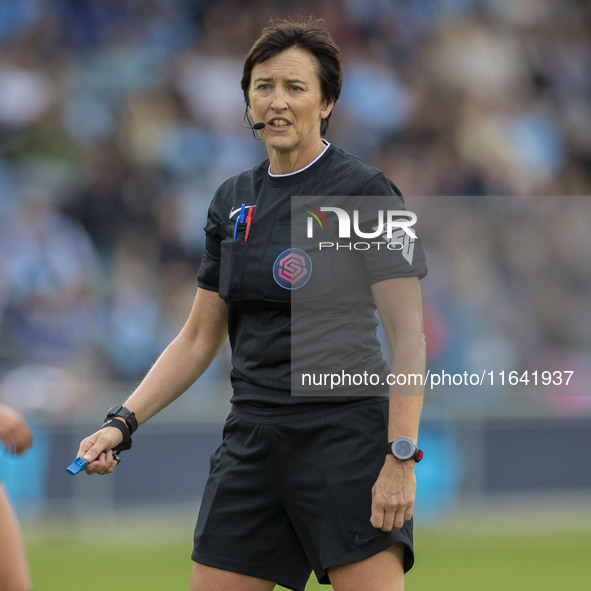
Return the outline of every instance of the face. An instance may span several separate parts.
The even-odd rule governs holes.
[[[317,148],[320,137],[320,120],[330,114],[333,103],[325,103],[322,99],[319,77],[315,60],[311,53],[300,48],[293,48],[284,51],[266,61],[253,66],[249,94],[251,114],[254,122],[265,122],[265,128],[259,132],[268,149],[282,152]]]

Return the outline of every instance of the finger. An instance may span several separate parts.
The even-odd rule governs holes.
[[[118,463],[115,459],[111,449],[106,452],[102,452],[95,461],[89,463],[86,469],[86,474],[98,474],[103,475],[108,474],[113,472]]]
[[[32,434],[29,426],[21,416],[13,412],[11,415],[11,419],[5,431],[3,438],[6,445],[12,454],[19,454],[26,450],[30,446],[32,439]]]
[[[383,524],[384,518],[384,510],[380,507],[373,503],[372,505],[370,523],[374,528],[381,529]]]
[[[99,474],[103,474],[101,464],[96,461],[94,461],[88,464],[85,470],[86,474],[90,475]]]
[[[399,510],[395,513],[392,524],[392,529],[397,530],[401,529],[404,525],[405,521],[405,511],[403,510]]]
[[[81,442],[76,456],[82,458],[91,448],[95,444],[97,434],[93,434],[92,436],[88,437]]]
[[[384,518],[381,527],[382,531],[389,532],[395,529],[395,523],[397,512],[395,509],[389,508],[384,511]]]
[[[88,462],[86,470],[87,474],[106,474],[109,468],[109,464],[107,463],[106,456],[106,452],[101,452],[95,460]]]
[[[15,437],[13,446],[15,454],[21,454],[31,447],[32,443],[32,434],[29,428],[28,427],[17,430],[18,432]]]
[[[11,449],[11,453],[14,455],[18,455],[25,451],[25,445],[21,438],[17,438],[12,441]]]
[[[18,432],[11,432],[6,438],[4,443],[6,451],[11,455],[17,455],[23,451],[23,442],[21,437]]]
[[[411,505],[406,509],[404,516],[404,521],[406,522],[410,521],[413,515],[413,511],[414,507],[415,506]]]
[[[112,456],[112,452],[109,450],[106,451],[101,453],[97,459],[98,462],[105,472],[110,468],[112,460],[111,461],[110,456]]]
[[[115,460],[115,455],[112,450],[109,450],[106,454],[106,462],[108,465],[108,473],[112,473],[115,468],[118,464],[118,461]]]
[[[92,445],[81,457],[88,462],[93,461],[97,458],[100,453],[113,449],[122,442],[123,438],[121,431],[113,427],[107,427],[100,430],[86,440],[84,441],[90,441]]]
[[[87,472],[92,473],[96,473],[102,471],[104,467],[103,463],[104,453],[105,452],[101,452],[94,460],[87,461],[88,463],[87,468]]]
[[[112,447],[110,442],[100,433],[97,433],[86,440],[82,442],[78,455],[88,462],[89,464],[99,458],[100,454],[108,450]]]
[[[10,440],[6,440],[3,442],[5,450],[9,455],[15,455],[15,450],[13,442]]]

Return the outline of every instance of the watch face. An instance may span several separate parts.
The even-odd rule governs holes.
[[[407,438],[399,438],[394,442],[393,447],[393,453],[398,459],[405,460],[410,458],[414,455],[415,447],[411,440]]]

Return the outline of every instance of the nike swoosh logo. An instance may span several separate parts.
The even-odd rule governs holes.
[[[384,533],[385,532],[381,532],[381,533],[365,538],[360,538],[359,534],[356,534],[355,538],[354,540],[356,545],[362,545],[377,539],[381,537]]]
[[[238,207],[236,208],[231,210],[229,214],[229,219],[230,219],[235,215],[240,212],[241,208],[242,207]],[[244,210],[248,210],[249,208],[256,207],[256,205],[246,205]]]

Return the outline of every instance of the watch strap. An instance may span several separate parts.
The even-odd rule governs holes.
[[[119,417],[123,419],[126,423],[129,429],[130,435],[131,435],[136,431],[138,427],[138,423],[134,413],[125,407],[121,405],[115,405],[107,411],[106,419],[115,417]]]

